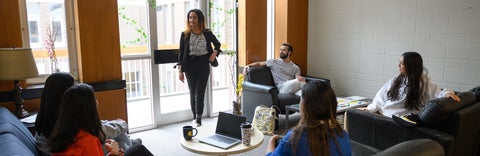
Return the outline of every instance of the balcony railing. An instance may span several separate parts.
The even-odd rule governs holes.
[[[151,62],[149,58],[144,59],[122,60],[122,67],[123,79],[126,80],[127,100],[131,100],[141,98],[150,97],[150,89],[149,85],[151,80],[151,68],[150,64]],[[159,65],[159,82],[160,96],[168,96],[178,94],[184,94],[189,92],[187,85],[178,80],[179,74],[177,70],[172,67],[176,64],[172,63],[170,64],[163,64]],[[230,56],[226,55],[220,55],[218,58],[219,66],[214,68],[214,70],[212,73],[212,85],[213,89],[229,88],[232,82],[231,65],[232,65]]]

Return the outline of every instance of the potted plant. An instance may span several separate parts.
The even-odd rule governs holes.
[[[236,99],[237,100],[233,101],[233,114],[243,115],[241,110],[242,106],[242,101],[241,103],[242,97],[242,84],[244,79],[244,75],[242,74],[238,74],[238,77],[236,87],[235,93]]]
[[[46,50],[47,48],[47,53],[49,57],[51,65],[51,71],[52,73],[59,72],[58,63],[55,50],[55,43],[57,34],[60,30],[60,27],[51,25],[48,24],[46,27],[46,33],[47,39],[45,39],[44,43]]]

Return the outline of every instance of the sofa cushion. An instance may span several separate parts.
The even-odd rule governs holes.
[[[441,130],[443,129],[444,125],[453,112],[471,105],[475,103],[476,99],[474,94],[471,92],[463,92],[456,94],[460,97],[461,101],[457,102],[450,98],[442,98],[436,99],[429,101],[422,111],[419,113],[419,117],[423,125],[434,129]]]
[[[269,68],[267,67],[259,66],[261,67],[250,67],[247,76],[247,81],[249,81],[253,83],[266,85],[271,86],[275,86],[272,75]]]
[[[377,156],[444,156],[445,154],[444,150],[441,145],[437,142],[433,140],[427,139],[415,139],[413,140],[409,140],[395,145],[377,154],[374,155]]]
[[[479,101],[480,101],[480,86],[476,86],[478,87],[475,87],[470,90],[469,91],[473,93],[476,97],[476,100]]]
[[[365,145],[352,140],[350,140],[352,152],[352,155],[356,156],[360,156],[373,155],[381,152],[381,150],[377,149],[376,148]]]
[[[0,146],[2,150],[2,151],[0,155],[7,155],[30,156],[34,156],[35,154],[18,139],[15,135],[9,133],[5,133],[0,135]]]

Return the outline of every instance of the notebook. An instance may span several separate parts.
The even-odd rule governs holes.
[[[221,148],[223,149],[227,149],[241,142],[241,129],[240,127],[241,123],[242,123],[246,121],[246,117],[228,113],[223,112],[219,112],[219,114],[217,122],[215,134],[211,136],[204,138],[199,139],[200,142]]]

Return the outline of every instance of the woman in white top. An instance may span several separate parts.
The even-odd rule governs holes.
[[[385,116],[390,117],[394,115],[400,116],[410,114],[418,114],[423,108],[428,101],[436,98],[449,97],[459,102],[460,98],[450,89],[445,89],[441,90],[438,86],[430,82],[428,75],[424,71],[422,56],[416,52],[404,52],[399,61],[399,74],[388,81],[378,92],[371,103],[364,109],[373,112],[377,112]]]

